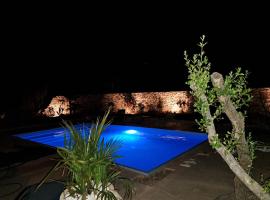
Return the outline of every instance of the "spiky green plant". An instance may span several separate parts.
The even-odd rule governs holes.
[[[64,142],[64,147],[58,148],[57,151],[61,158],[54,168],[55,169],[62,167],[68,172],[68,178],[66,184],[66,186],[72,196],[78,194],[82,195],[82,199],[86,199],[86,195],[93,193],[100,199],[116,199],[115,195],[110,191],[108,189],[110,185],[118,180],[122,181],[125,188],[125,198],[132,199],[132,191],[131,182],[127,179],[120,176],[120,171],[115,167],[114,160],[118,157],[115,153],[120,146],[120,141],[112,139],[106,142],[104,140],[101,136],[101,133],[110,125],[111,121],[106,121],[110,112],[109,108],[101,120],[97,117],[96,123],[93,124],[90,129],[86,128],[78,129],[71,123],[63,121],[63,126],[66,131]]]

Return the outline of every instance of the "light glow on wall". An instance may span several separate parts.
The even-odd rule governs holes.
[[[124,94],[126,93],[105,94],[103,98],[103,105],[108,105],[113,104],[113,112],[117,112],[121,110],[125,110],[125,114],[131,114],[154,113],[169,113],[176,114],[187,113],[191,113],[192,111],[193,97],[186,91],[175,91],[171,92],[152,92],[134,93]]]
[[[60,115],[67,115],[71,113],[70,106],[71,101],[77,108],[77,113],[86,112],[90,114],[94,111],[98,111],[106,109],[111,105],[113,113],[130,114],[143,114],[147,113],[156,114],[176,114],[193,113],[193,98],[188,91],[173,91],[171,92],[153,92],[131,93],[118,93],[99,95],[93,95],[81,96],[76,99],[70,100],[63,96],[58,96],[54,97],[49,105],[41,114],[51,117],[56,117]],[[250,112],[265,113],[270,112],[270,88],[259,88],[252,91],[253,99],[250,106]],[[76,110],[72,110],[74,114]]]
[[[57,117],[61,115],[69,115],[70,113],[70,103],[69,99],[63,96],[55,96],[57,97],[53,97],[53,98],[48,106],[42,113],[44,115],[50,117]]]

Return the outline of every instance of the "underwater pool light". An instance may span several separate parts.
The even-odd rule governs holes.
[[[133,129],[129,129],[129,130],[124,131],[125,133],[130,134],[135,134],[139,132]]]

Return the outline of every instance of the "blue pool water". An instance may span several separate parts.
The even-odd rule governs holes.
[[[122,157],[115,160],[116,164],[146,173],[149,173],[170,160],[180,155],[208,139],[206,134],[192,132],[149,128],[130,126],[111,125],[101,134],[105,141],[112,138],[121,141],[121,147],[116,154]],[[17,137],[53,147],[64,147],[64,136],[65,132],[63,128],[56,128],[54,129],[46,130],[14,135]],[[76,128],[81,128],[83,125],[77,125]]]

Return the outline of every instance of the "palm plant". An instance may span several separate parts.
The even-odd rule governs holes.
[[[110,112],[109,108],[101,120],[98,118],[91,128],[84,127],[79,130],[71,123],[63,121],[63,125],[67,132],[64,139],[64,147],[58,148],[57,152],[61,158],[54,168],[55,169],[62,167],[68,172],[68,176],[66,186],[68,192],[70,196],[77,197],[80,195],[82,200],[86,200],[88,195],[92,195],[96,199],[105,199],[114,200],[121,199],[120,195],[114,190],[112,183],[114,183],[118,180],[121,180],[125,187],[125,197],[130,198],[132,197],[132,188],[129,180],[123,177],[120,177],[120,171],[115,166],[114,159],[118,157],[115,153],[120,146],[119,141],[112,139],[106,142],[101,138],[101,134],[112,121],[106,121]]]

